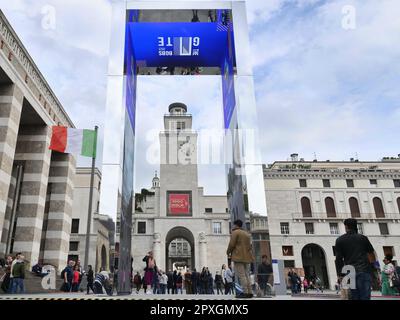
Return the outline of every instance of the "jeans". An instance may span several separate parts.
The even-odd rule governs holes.
[[[160,284],[160,286],[161,294],[165,294],[166,293],[166,289],[167,285],[165,284]]]
[[[24,293],[25,292],[24,287],[24,279],[20,278],[13,278],[12,285],[12,289],[11,293],[16,294],[18,290],[17,291],[18,287],[20,289],[20,293]]]
[[[351,300],[370,300],[371,298],[371,292],[372,278],[370,273],[362,272],[356,274],[356,289],[351,289]]]

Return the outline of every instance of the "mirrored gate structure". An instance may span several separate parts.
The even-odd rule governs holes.
[[[118,282],[118,294],[130,293],[131,253],[132,219],[134,188],[136,88],[138,74],[152,75],[164,70],[173,70],[179,68],[200,68],[204,74],[215,74],[222,79],[222,103],[224,139],[224,155],[223,160],[226,166],[228,206],[232,221],[238,218],[245,222],[245,211],[266,215],[265,192],[257,132],[257,116],[245,2],[241,1],[159,1],[149,1],[116,1],[113,5],[112,25],[108,77],[106,117],[104,136],[100,213],[113,216],[120,215],[120,228]],[[170,99],[174,99],[172,91]]]

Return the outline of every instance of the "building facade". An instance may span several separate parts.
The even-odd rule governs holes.
[[[69,117],[2,12],[0,10],[0,258],[10,253],[22,252],[30,266],[40,262],[53,265],[58,268],[64,266],[67,259],[71,224],[73,188],[73,177],[75,170],[75,158],[68,154],[62,154],[49,150],[52,125],[75,127]]]
[[[265,187],[272,258],[283,259],[286,267],[303,268],[306,278],[317,274],[326,287],[334,288],[337,279],[335,265],[335,241],[340,235],[345,233],[344,220],[352,217],[358,220],[359,232],[367,236],[373,245],[380,265],[385,254],[393,254],[395,261],[400,255],[400,158],[384,159],[378,162],[363,162],[352,159],[347,162],[297,160],[297,154],[292,154],[292,161],[278,161],[264,168]]]
[[[179,103],[169,105],[169,113],[164,116],[164,130],[160,134],[160,174],[154,176],[150,190],[144,188],[135,198],[135,211],[133,217],[132,251],[134,271],[142,271],[144,266],[142,260],[148,251],[153,251],[158,266],[163,270],[173,270],[174,268],[186,266],[191,269],[195,268],[198,270],[207,265],[212,273],[221,269],[222,264],[227,263],[226,249],[230,238],[230,218],[226,196],[215,196],[205,195],[203,188],[198,186],[197,153],[197,133],[192,130],[192,116],[188,114],[186,105]]]
[[[101,267],[104,270],[110,271],[113,265],[114,249],[115,223],[110,216],[99,214],[100,187],[101,185],[101,172],[96,168],[94,179],[92,205],[92,219],[90,224],[89,247],[89,256],[88,265],[92,265],[93,269],[98,272]],[[88,211],[90,187],[91,168],[77,168],[74,178],[73,203],[72,212],[71,232],[69,246],[68,260],[80,260],[82,265],[85,265],[85,255],[88,215]]]

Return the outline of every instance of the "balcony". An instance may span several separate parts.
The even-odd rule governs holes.
[[[323,220],[335,221],[340,221],[344,220],[348,218],[352,218],[351,213],[336,213],[336,216],[330,216],[328,217],[326,212],[313,212],[311,217],[304,217],[302,213],[297,212],[292,214],[294,220],[308,221]],[[384,221],[395,220],[400,222],[400,213],[385,213],[385,217],[376,217],[376,213],[360,213],[360,217],[356,217],[357,220],[371,220]]]

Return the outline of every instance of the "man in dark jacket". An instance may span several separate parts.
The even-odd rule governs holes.
[[[198,294],[199,277],[199,273],[197,272],[195,268],[194,268],[192,273],[191,276],[192,293],[194,294]]]
[[[167,284],[167,291],[169,295],[171,289],[171,293],[174,294],[173,287],[173,275],[171,271],[168,271],[167,275],[168,279]]]
[[[262,263],[258,266],[257,273],[257,278],[259,286],[262,291],[265,296],[266,294],[267,288],[267,284],[269,283],[273,270],[271,264],[268,263],[268,259],[267,255],[263,255],[262,258]]]
[[[344,222],[346,233],[338,238],[335,245],[336,255],[336,270],[340,283],[343,277],[342,270],[345,265],[354,267],[356,275],[355,284],[350,283],[351,295],[351,300],[370,300],[371,296],[372,275],[373,267],[375,263],[375,256],[374,249],[369,240],[365,235],[358,234],[357,221],[356,219],[346,219]]]
[[[91,289],[94,294],[93,282],[94,284],[94,273],[92,267],[92,265],[88,265],[87,280],[87,294],[89,294],[89,289]]]
[[[62,277],[64,281],[62,289],[62,291],[69,292],[70,292],[72,288],[72,284],[75,262],[72,260],[71,259],[65,269],[62,272]]]

